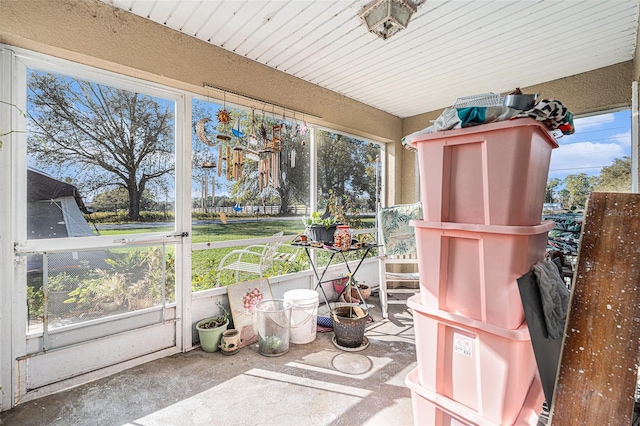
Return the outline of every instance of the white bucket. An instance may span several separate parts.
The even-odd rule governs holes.
[[[291,316],[290,339],[290,343],[301,344],[310,343],[316,339],[317,325],[317,316],[319,301],[319,295],[315,290],[305,289],[290,290],[284,293],[284,299],[291,300],[293,304]]]

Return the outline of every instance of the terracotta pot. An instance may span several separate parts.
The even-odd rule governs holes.
[[[350,294],[344,293],[343,292],[342,297],[346,303],[365,303],[365,301],[371,294],[371,290],[369,286],[362,284],[359,285],[360,292],[365,300],[361,300],[356,289],[352,287],[350,290]]]
[[[359,285],[360,293],[361,293],[363,298],[366,299],[371,295],[371,289],[369,286],[362,284]],[[358,298],[358,294],[356,290],[357,289],[352,288],[351,290],[351,294],[353,298]]]

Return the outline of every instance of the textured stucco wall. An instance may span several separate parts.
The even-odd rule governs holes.
[[[307,117],[307,121],[366,138],[386,143],[397,141],[401,138],[402,120],[397,117],[237,55],[95,0],[0,0],[0,42],[92,66],[204,95],[213,94],[202,86],[207,83],[227,90],[308,114],[320,118]],[[396,203],[399,180],[395,173],[402,168],[395,164],[389,169],[391,184],[387,186],[389,200]],[[256,102],[236,99],[232,101],[250,106]],[[394,162],[394,146],[389,149],[391,157],[387,164]]]

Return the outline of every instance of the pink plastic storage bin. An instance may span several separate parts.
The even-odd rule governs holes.
[[[412,402],[414,425],[419,426],[489,426],[504,425],[533,426],[537,425],[544,397],[540,380],[536,377],[531,385],[524,403],[519,412],[516,419],[510,423],[496,423],[481,416],[476,412],[446,397],[429,391],[419,384],[418,379],[417,369],[413,369],[405,378],[405,382],[412,392]]]
[[[447,312],[427,308],[419,302],[420,298],[414,294],[407,303],[413,310],[416,344],[417,365],[419,384],[428,390],[441,395],[467,407],[489,421],[501,424],[512,424],[518,415],[537,372],[537,368],[528,328],[524,322],[517,330],[505,329]]]
[[[505,328],[514,329],[520,326],[524,320],[524,312],[516,280],[531,270],[533,265],[544,258],[548,237],[548,231],[555,227],[554,221],[548,221],[536,226],[495,226],[430,222],[415,220],[410,223],[415,227],[422,303],[426,306],[459,314],[463,316]]]
[[[493,225],[529,226],[539,223],[543,206],[551,153],[559,145],[543,125],[533,119],[525,118],[492,123],[455,130],[427,134],[412,143],[417,149],[424,220]]]

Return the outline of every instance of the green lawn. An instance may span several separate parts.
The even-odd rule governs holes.
[[[296,235],[305,231],[301,218],[283,219],[251,219],[229,217],[227,224],[217,223],[201,225],[197,224],[192,227],[192,243],[213,242],[258,238],[271,236],[277,232],[283,231],[285,235]],[[192,251],[192,274],[193,290],[196,291],[220,285],[226,285],[236,281],[232,274],[223,274],[218,283],[216,279],[218,266],[223,257],[232,250],[242,248],[252,243],[248,242],[245,246],[229,248]],[[101,229],[101,235],[113,235],[150,232],[163,232],[172,231],[172,227],[149,227],[144,223],[137,227],[132,223],[117,229]],[[309,265],[305,253],[301,252],[295,261],[284,264],[277,264],[269,274],[275,275],[307,269]],[[374,227],[374,218],[363,220],[363,226],[368,227]],[[169,247],[169,252],[172,253],[173,247]]]

